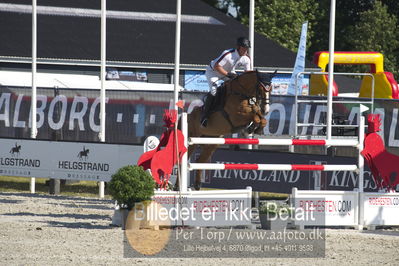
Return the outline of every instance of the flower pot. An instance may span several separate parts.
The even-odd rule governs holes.
[[[139,202],[143,202],[151,199],[154,194],[155,183],[151,175],[140,166],[135,166],[129,165],[121,168],[114,174],[112,175],[111,180],[108,187],[110,193],[112,197],[116,201],[118,205],[125,208],[132,209]],[[122,226],[125,230],[128,224],[126,221],[127,218],[130,226],[130,222],[134,222],[136,215],[129,216],[128,211],[124,209],[123,213]]]
[[[260,214],[259,217],[261,224],[261,228],[267,230],[281,230],[285,228],[289,227],[291,219],[286,219],[284,220],[279,217],[275,218],[277,216],[269,216],[266,214]]]
[[[125,229],[123,230],[139,230],[145,223],[146,214],[145,213],[146,209],[144,205],[140,204],[138,204],[133,207],[133,209],[128,212],[127,218],[125,224]]]
[[[271,221],[268,216],[270,215],[266,214],[260,214],[259,217],[261,225],[261,228],[267,230],[271,230]]]
[[[121,214],[121,222],[122,222],[121,224],[122,230],[125,230],[126,228],[129,212],[129,210],[125,208],[120,208],[120,210],[119,210]]]

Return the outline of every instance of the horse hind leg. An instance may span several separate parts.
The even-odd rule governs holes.
[[[219,145],[215,145],[217,144],[213,145],[203,145],[202,150],[199,157],[196,162],[197,163],[204,163],[208,162],[212,155]],[[195,190],[200,190],[201,186],[201,184],[202,170],[197,170],[195,175],[195,179],[194,186]]]

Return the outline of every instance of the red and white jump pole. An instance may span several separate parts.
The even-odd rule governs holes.
[[[207,163],[190,163],[188,169],[191,170],[201,170],[199,169],[208,170],[264,170],[271,171],[275,170],[280,171],[357,171],[358,169],[357,165],[315,165],[293,164],[229,164]]]
[[[216,144],[221,145],[225,144],[229,145],[236,144],[242,144],[265,145],[273,146],[280,145],[297,145],[308,146],[312,145],[325,146],[356,146],[360,143],[355,139],[332,139],[328,140],[322,139],[315,139],[311,140],[307,139],[253,139],[231,138],[200,138],[197,137],[188,139],[190,145],[201,144]]]

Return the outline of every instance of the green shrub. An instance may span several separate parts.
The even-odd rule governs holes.
[[[140,166],[133,166],[129,165],[121,168],[112,176],[108,188],[111,196],[117,201],[118,205],[123,208],[132,209],[135,203],[150,200],[153,195],[154,195],[155,183],[151,175]]]

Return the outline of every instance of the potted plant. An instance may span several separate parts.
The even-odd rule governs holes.
[[[285,228],[291,220],[290,219],[291,214],[291,210],[288,205],[284,205],[278,204],[274,202],[266,202],[259,207],[259,217],[261,224],[262,229],[272,230]]]
[[[120,208],[122,215],[122,229],[126,229],[126,220],[128,216],[130,211],[134,210],[135,205],[140,202],[144,202],[150,200],[153,195],[154,195],[155,183],[151,175],[140,166],[134,165],[136,166],[129,165],[121,168],[114,174],[112,176],[108,186],[109,191],[112,198],[116,200]]]

